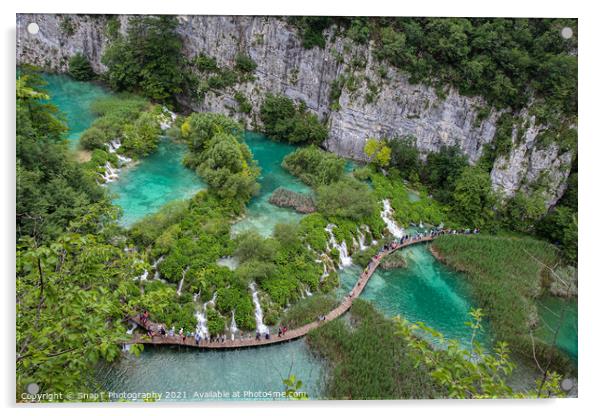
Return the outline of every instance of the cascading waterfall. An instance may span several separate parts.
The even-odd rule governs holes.
[[[105,172],[101,176],[103,179],[105,183],[113,182],[119,178],[118,171],[118,169],[113,168],[113,167],[109,161],[107,161],[104,166]]]
[[[268,328],[263,322],[263,313],[259,299],[257,290],[255,282],[252,282],[249,287],[250,287],[252,293],[252,297],[255,308],[256,331],[260,333],[260,334],[264,334],[268,332]]]
[[[404,235],[404,230],[396,224],[393,218],[393,211],[389,200],[387,199],[382,200],[383,205],[383,209],[381,212],[381,217],[387,226],[387,228],[392,235],[396,238],[402,238]]]
[[[362,251],[368,248],[366,244],[366,240],[365,236],[363,232],[360,228],[357,228],[358,238],[358,242],[359,250]],[[365,231],[369,233],[368,229],[369,230],[367,226],[365,226]],[[361,227],[364,228],[364,226]]]
[[[158,269],[158,265],[164,260],[164,256],[160,256],[152,265],[152,268],[155,270],[154,277],[155,280],[160,280],[160,273]]]
[[[121,155],[122,154],[117,154],[117,150],[122,146],[121,141],[117,138],[107,143],[109,153],[111,153],[116,154],[116,155],[120,163],[119,162],[119,167],[120,167],[131,162],[132,160],[131,158]]]
[[[162,108],[163,114],[159,115],[160,129],[164,131],[170,128],[177,117],[176,114],[171,111],[166,107],[165,106]]]
[[[148,270],[145,269],[143,273],[137,278],[138,280],[143,281],[147,280],[148,274]]]
[[[325,229],[329,235],[329,239],[328,246],[330,249],[335,248],[339,251],[339,268],[343,268],[352,265],[352,259],[348,252],[347,246],[345,240],[341,244],[337,243],[336,239],[332,230],[337,225],[332,224],[328,224]]]
[[[188,266],[182,273],[182,278],[179,283],[177,291],[177,295],[180,296],[182,292],[182,289],[186,274],[188,270]]]
[[[206,313],[208,304],[214,305],[218,293],[214,293],[211,299],[203,304],[202,310],[197,312],[195,316],[197,320],[197,331],[202,337],[206,339],[209,337],[209,333],[207,325],[207,320]]]
[[[235,313],[236,312],[232,311],[232,315],[231,319],[230,328],[229,328],[231,335],[231,339],[234,340],[235,336],[235,335],[238,331],[238,330],[235,319]]]
[[[127,330],[126,333],[128,335],[132,335],[134,330],[139,326],[135,323],[132,323],[132,327]],[[130,350],[131,344],[124,344],[122,348],[122,349],[124,352],[128,352]]]

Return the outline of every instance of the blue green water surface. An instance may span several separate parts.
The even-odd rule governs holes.
[[[121,170],[119,179],[107,185],[109,189],[116,197],[113,202],[122,208],[123,214],[120,221],[122,225],[128,226],[141,219],[146,215],[156,212],[169,201],[189,198],[206,186],[195,172],[185,167],[182,163],[182,159],[186,150],[185,145],[173,141],[167,138],[162,138],[157,150],[152,154],[140,161],[135,165]]]
[[[401,315],[410,322],[423,322],[441,333],[447,338],[459,340],[465,346],[469,346],[472,332],[464,323],[469,320],[469,309],[478,307],[472,298],[468,284],[458,273],[438,262],[429,251],[426,243],[403,249],[403,254],[407,267],[388,270],[377,269],[369,281],[360,297],[371,302],[383,313],[389,317]],[[341,287],[345,294],[349,292],[355,283],[361,270],[358,266],[353,266],[341,272]],[[487,325],[479,335],[477,339],[483,346],[487,346],[490,335]]]
[[[109,96],[110,92],[98,84],[77,81],[67,75],[59,74],[44,74],[43,78],[48,84],[45,88],[50,96],[53,104],[58,107],[65,116],[69,127],[68,138],[74,147],[83,132],[89,127],[96,117],[92,112],[90,106],[95,100]]]
[[[549,343],[553,343],[556,330],[556,344],[559,348],[567,353],[573,360],[577,361],[578,357],[578,304],[575,298],[567,300],[562,298],[551,296],[543,296],[537,303],[540,320],[536,335]],[[564,308],[564,316],[561,314]]]
[[[268,202],[269,198],[273,191],[279,187],[284,187],[295,192],[308,193],[312,190],[280,166],[285,156],[295,150],[297,146],[271,140],[262,134],[254,132],[245,132],[245,142],[250,148],[261,169],[261,174],[259,181],[261,187],[258,195],[252,199],[248,206],[246,217],[232,226],[232,233],[237,234],[243,231],[254,230],[265,236],[270,236],[276,223],[298,223],[303,216],[291,209],[274,206]]]

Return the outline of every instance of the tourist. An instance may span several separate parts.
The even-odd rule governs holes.
[[[265,339],[268,340],[270,339],[270,336],[269,329],[265,330],[267,331],[265,334]]]
[[[169,332],[169,336],[172,337],[174,337],[175,333],[175,328],[173,325]]]
[[[256,334],[255,338],[258,342],[260,339],[260,332],[258,331],[256,331]]]
[[[195,334],[195,342],[198,347],[201,340],[201,336],[197,331]]]
[[[283,335],[286,334],[287,330],[287,326],[284,326],[283,329]]]
[[[160,333],[161,337],[165,337],[166,333],[165,329],[163,325],[161,325],[160,328]]]
[[[279,326],[278,331],[278,337],[281,337],[282,335],[282,328],[283,327]]]

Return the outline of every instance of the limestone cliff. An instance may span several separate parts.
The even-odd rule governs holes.
[[[329,136],[323,147],[340,155],[360,160],[364,159],[363,148],[366,139],[410,135],[417,137],[417,145],[423,153],[436,150],[444,145],[458,144],[472,162],[476,162],[482,154],[485,145],[494,139],[499,112],[492,111],[484,117],[480,112],[485,106],[483,98],[462,96],[452,89],[443,94],[428,86],[411,84],[404,73],[373,59],[372,45],[358,45],[329,31],[325,48],[304,49],[295,29],[283,19],[275,17],[231,16],[178,16],[180,24],[178,30],[184,41],[184,52],[189,59],[201,53],[214,57],[221,66],[233,66],[236,55],[241,52],[248,54],[257,64],[254,80],[217,92],[208,92],[202,102],[191,97],[181,97],[182,103],[196,110],[236,113],[237,103],[233,95],[238,90],[248,98],[253,108],[249,115],[237,114],[250,128],[258,124],[257,111],[266,92],[281,93],[303,102],[329,124]],[[68,19],[72,29],[66,33],[63,22],[66,17],[58,15],[17,15],[17,62],[36,64],[54,71],[67,71],[69,57],[79,51],[89,58],[95,71],[105,71],[100,59],[107,43],[105,34],[106,16],[70,15]],[[509,197],[545,178],[547,203],[550,207],[563,195],[572,155],[553,145],[538,149],[535,138],[544,127],[535,125],[525,112],[523,117],[529,125],[526,129],[515,129],[512,149],[509,155],[497,157],[491,175],[493,186]],[[28,34],[26,25],[35,21],[41,29],[37,35]],[[121,31],[127,26],[127,17],[121,16]],[[336,90],[343,80],[344,87]]]

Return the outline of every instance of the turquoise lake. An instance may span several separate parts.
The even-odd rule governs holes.
[[[231,351],[200,351],[174,347],[160,348],[147,348],[139,357],[127,356],[115,364],[102,366],[99,370],[98,381],[109,391],[150,392],[186,391],[186,400],[195,400],[194,392],[279,391],[283,388],[282,378],[287,376],[289,370],[304,382],[304,389],[314,398],[319,398],[323,379],[326,371],[324,364],[310,353],[304,340],[262,348]],[[474,306],[469,287],[459,274],[437,262],[424,244],[405,250],[408,267],[389,271],[378,270],[371,279],[362,295],[387,316],[401,315],[414,322],[422,321],[441,332],[447,337],[460,340],[465,345],[470,338],[470,330],[465,326],[470,308]],[[128,226],[172,200],[187,198],[205,186],[195,173],[183,167],[181,163],[185,146],[163,138],[157,152],[133,166],[123,169],[118,180],[107,187],[116,196],[115,203],[123,208],[122,224]],[[245,139],[262,169],[260,180],[261,192],[249,203],[247,216],[232,226],[233,234],[252,229],[269,236],[278,222],[298,222],[303,216],[291,210],[273,206],[267,202],[272,191],[281,186],[300,192],[312,192],[307,186],[281,168],[282,159],[296,147],[273,141],[258,133],[246,132]],[[46,75],[53,101],[66,115],[71,129],[69,137],[75,144],[80,135],[94,119],[89,106],[94,99],[108,94],[103,88],[93,84],[74,81],[64,75]],[[352,266],[341,272],[341,292],[349,291],[360,273],[360,267]],[[486,327],[479,340],[487,346],[489,333]],[[566,339],[572,339],[569,331]]]
[[[277,207],[268,202],[269,198],[273,191],[279,187],[284,187],[290,190],[303,193],[310,193],[311,189],[281,167],[284,157],[295,150],[296,146],[271,140],[262,134],[253,132],[245,132],[245,142],[250,148],[261,169],[261,175],[259,179],[260,189],[259,194],[250,201],[245,218],[233,225],[232,230],[233,234],[237,234],[243,231],[254,230],[264,236],[270,236],[276,223],[298,223],[303,216],[290,209]]]
[[[43,79],[49,84],[44,87],[47,91],[51,98],[51,102],[60,109],[65,116],[69,127],[68,138],[74,147],[81,135],[91,124],[96,117],[92,112],[90,107],[93,102],[98,99],[110,96],[110,92],[100,85],[88,82],[83,82],[77,81],[66,75],[60,74],[44,74]]]
[[[167,138],[162,138],[157,151],[150,155],[133,166],[121,169],[119,180],[108,184],[108,188],[115,197],[114,203],[122,208],[123,212],[120,223],[125,226],[129,226],[149,214],[157,212],[164,205],[170,201],[189,198],[206,186],[195,172],[185,167],[182,162],[186,149],[185,145],[174,142]]]
[[[464,323],[469,319],[468,312],[476,306],[472,299],[469,286],[459,274],[437,261],[430,252],[426,243],[404,249],[403,254],[407,267],[388,270],[377,269],[360,297],[371,302],[383,313],[389,317],[401,315],[410,322],[422,322],[445,335],[446,338],[457,339],[465,346],[469,346],[472,332]],[[352,266],[341,272],[341,290],[348,293],[356,282],[361,270],[358,266]],[[488,344],[489,332],[486,324],[484,329],[477,339],[485,348]]]

